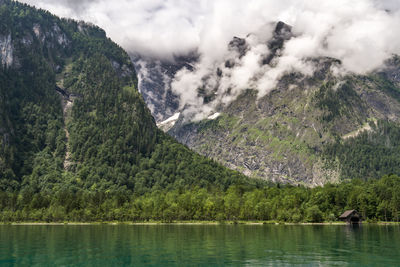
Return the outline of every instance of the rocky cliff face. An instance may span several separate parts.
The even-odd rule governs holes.
[[[171,89],[171,83],[176,73],[183,68],[192,69],[192,64],[198,59],[194,52],[193,54],[183,57],[175,57],[172,61],[143,58],[137,55],[133,56],[132,57],[137,72],[139,77],[139,89],[145,101],[157,123],[161,123],[171,117],[178,112],[179,106],[179,98]]]
[[[9,35],[0,35],[0,57],[1,65],[6,67],[10,67],[13,63],[13,49],[12,45],[11,34],[7,34]]]
[[[257,91],[249,90],[226,108],[220,111],[221,115],[215,120],[206,119],[200,122],[186,123],[176,123],[169,133],[185,144],[202,154],[214,158],[229,167],[240,171],[250,176],[284,183],[313,185],[321,185],[327,182],[338,182],[341,177],[340,162],[333,161],[328,164],[323,152],[326,145],[341,139],[355,138],[364,131],[371,131],[370,123],[376,124],[376,120],[386,120],[399,124],[400,102],[381,90],[383,83],[356,77],[349,77],[344,81],[305,81],[297,86],[285,86],[283,80],[281,86],[263,98],[257,101]],[[328,105],[329,101],[334,101],[328,109]]]
[[[333,156],[327,157],[326,152],[331,145],[344,143],[365,133],[379,133],[378,121],[387,121],[394,127],[398,127],[400,111],[399,92],[400,70],[398,57],[394,57],[381,69],[364,76],[349,74],[342,76],[334,74],[334,69],[340,68],[341,62],[331,58],[323,58],[305,59],[308,65],[313,65],[313,75],[307,75],[294,71],[285,73],[279,80],[275,87],[266,95],[260,98],[257,89],[251,86],[228,105],[215,105],[214,113],[200,121],[189,122],[183,118],[185,107],[164,123],[158,125],[180,141],[197,151],[247,175],[277,182],[315,186],[352,177],[345,177],[343,170],[343,162]],[[262,60],[262,64],[274,69],[287,40],[293,37],[290,26],[281,22],[276,24],[272,37],[266,44],[269,50]],[[223,68],[217,68],[212,79],[218,85],[230,70],[235,68],[251,49],[248,39],[235,37],[229,44],[229,50],[233,56],[226,58]],[[207,90],[199,89],[199,96],[204,98],[204,105],[221,96],[216,90],[209,86]],[[212,78],[208,76],[204,78],[205,83]],[[151,90],[150,86],[143,90]]]

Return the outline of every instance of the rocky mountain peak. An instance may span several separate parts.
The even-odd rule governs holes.
[[[239,58],[243,57],[245,55],[249,48],[249,46],[244,38],[240,38],[235,36],[230,42],[228,45],[230,51],[235,51],[239,54]]]
[[[279,36],[285,38],[287,41],[292,35],[291,29],[292,31],[292,26],[289,25],[281,21],[279,21],[276,25],[274,32],[275,37],[276,36]]]
[[[293,37],[292,30],[291,32],[292,26],[288,25],[283,22],[279,21],[276,25],[275,29],[273,33],[273,37],[268,43],[268,47],[270,50],[270,54],[263,60],[263,64],[270,64],[273,58],[278,55],[280,50],[283,48],[285,41],[289,40]]]

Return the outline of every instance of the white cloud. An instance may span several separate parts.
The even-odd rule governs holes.
[[[235,0],[124,0],[115,1],[99,0],[27,0],[23,1],[51,11],[59,15],[90,21],[105,29],[109,36],[129,51],[149,55],[171,58],[173,54],[184,54],[194,49],[199,49],[200,53],[214,59],[222,56],[226,50],[226,46],[233,36],[244,36],[249,33],[259,30],[262,26],[275,21],[282,20],[294,27],[293,31],[312,40],[309,53],[329,54],[342,59],[348,59],[350,68],[354,65],[355,57],[373,51],[375,56],[371,58],[375,66],[378,61],[389,53],[398,52],[400,37],[398,27],[400,20],[400,2],[396,0],[280,0],[251,0],[247,1]],[[328,44],[328,49],[321,49],[323,39]],[[392,12],[385,12],[386,8]]]
[[[362,74],[377,69],[391,54],[400,54],[400,2],[396,0],[250,0],[129,0],[110,1],[104,0],[24,0],[27,2],[49,10],[59,15],[90,21],[105,29],[110,37],[130,52],[163,59],[172,59],[174,55],[183,55],[196,49],[200,55],[200,59],[193,72],[182,70],[176,76],[171,88],[181,97],[181,107],[186,106],[187,112],[207,113],[212,111],[218,103],[227,103],[236,97],[245,89],[251,87],[259,90],[259,96],[263,96],[276,86],[278,79],[287,72],[295,70],[307,75],[312,73],[313,67],[306,63],[304,59],[312,57],[333,57],[343,61],[339,72],[348,71]],[[287,42],[279,60],[273,66],[259,64],[263,56],[268,53],[266,42],[272,35],[272,23],[281,20],[291,25],[295,37]],[[233,36],[245,37],[251,33],[247,40],[251,46],[249,52],[242,58],[228,49],[228,44]],[[197,95],[200,87],[204,88],[206,92],[216,91],[215,101],[205,105]],[[232,57],[237,64],[231,69],[224,67],[224,61]],[[216,75],[217,67],[224,71],[222,77]]]

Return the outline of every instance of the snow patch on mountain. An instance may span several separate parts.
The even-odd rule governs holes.
[[[173,127],[178,120],[180,115],[179,111],[178,113],[175,113],[174,115],[167,119],[157,124],[157,128],[158,127],[164,131],[166,132]]]
[[[206,119],[213,120],[217,118],[222,114],[218,112],[215,113],[207,117],[209,118]]]

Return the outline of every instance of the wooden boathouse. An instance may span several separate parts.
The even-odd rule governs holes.
[[[349,224],[360,224],[362,220],[362,216],[355,210],[348,210],[343,213],[343,214],[339,216],[339,220],[347,222]]]

